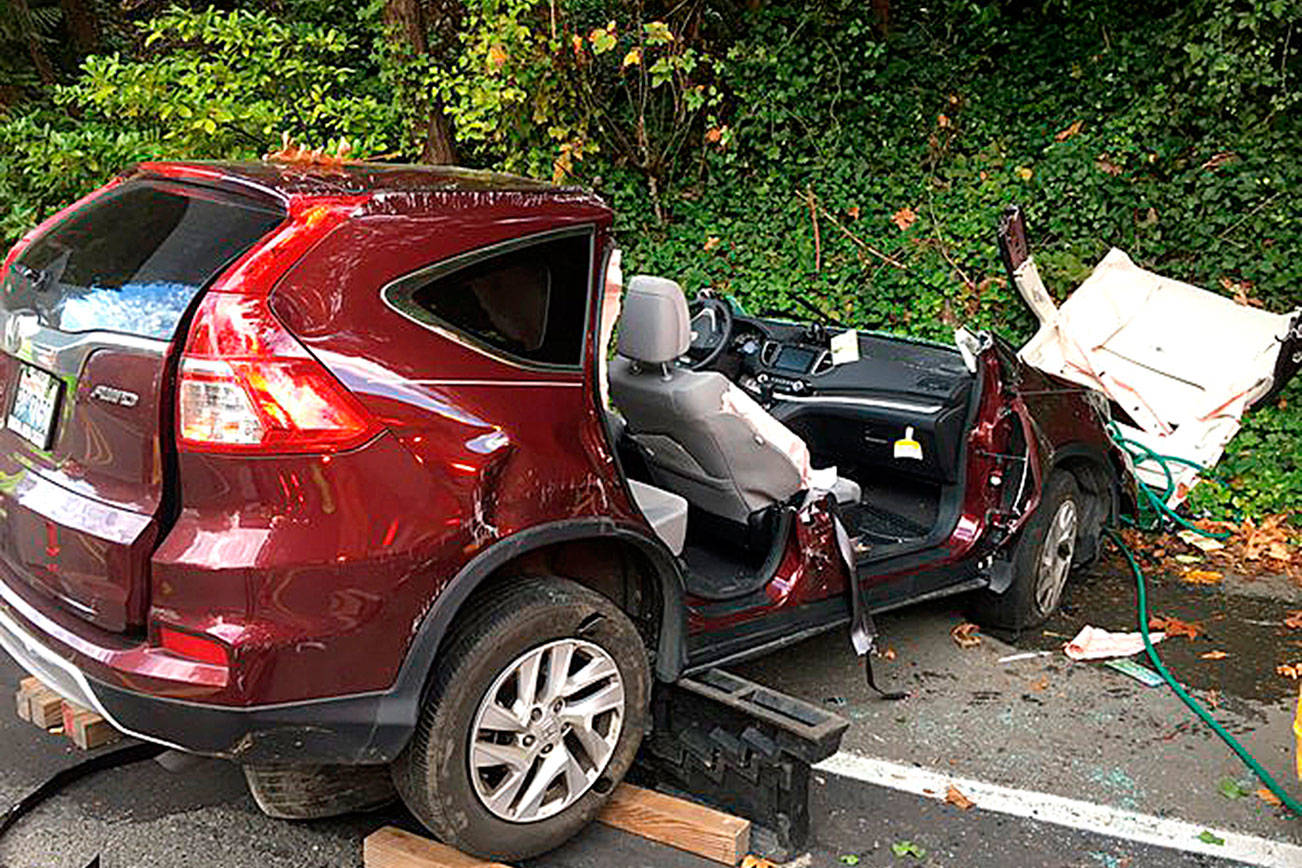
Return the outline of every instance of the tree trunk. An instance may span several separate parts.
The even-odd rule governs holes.
[[[872,6],[877,26],[881,34],[885,35],[889,32],[890,22],[890,0],[872,0]]]
[[[31,13],[26,0],[12,0],[12,9],[18,21],[18,25],[21,30],[34,66],[43,84],[48,85],[54,85],[56,81],[54,70],[50,60],[39,40],[32,23]]]
[[[415,57],[430,54],[431,48],[428,38],[421,0],[386,0],[382,19],[391,38]],[[439,100],[417,97],[417,106],[426,116],[413,132],[423,144],[420,159],[422,163],[451,164],[456,162],[455,143],[450,123]],[[446,42],[442,35],[446,30],[449,8],[459,5],[443,0],[434,2],[436,18],[436,35],[441,49]],[[416,83],[417,91],[422,86]]]
[[[67,29],[78,52],[82,54],[92,54],[98,49],[100,37],[100,24],[98,14],[93,0],[60,0]]]

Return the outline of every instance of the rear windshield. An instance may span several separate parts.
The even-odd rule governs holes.
[[[36,310],[45,325],[67,332],[106,330],[151,338],[170,339],[189,304],[202,287],[283,220],[284,213],[252,200],[183,184],[141,180],[129,182],[88,204],[32,243],[6,276],[5,308]]]

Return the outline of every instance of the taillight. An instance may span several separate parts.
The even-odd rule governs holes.
[[[178,440],[181,447],[193,451],[235,452],[267,454],[340,451],[359,446],[379,432],[379,424],[271,313],[266,299],[272,287],[307,250],[348,218],[365,197],[334,197],[290,201],[290,220],[244,255],[203,297],[193,319],[179,369]]]
[[[180,366],[178,421],[178,440],[184,449],[210,451],[274,453],[323,452],[348,449],[364,443],[379,431],[379,424],[335,378],[278,322],[269,310],[265,298],[213,292],[205,296],[196,312]]]

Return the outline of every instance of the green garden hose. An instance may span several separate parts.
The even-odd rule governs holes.
[[[1214,719],[1204,706],[1197,702],[1171,674],[1159,657],[1150,638],[1146,583],[1136,559],[1117,532],[1108,528],[1108,536],[1121,552],[1132,570],[1137,586],[1138,623],[1147,655],[1154,668],[1179,699],[1215,733],[1253,772],[1272,793],[1296,816],[1302,816],[1302,803],[1289,794],[1233,735]],[[1112,432],[1115,442],[1139,463],[1155,462],[1162,471],[1167,483],[1164,494],[1170,492],[1174,485],[1169,463],[1179,463],[1205,471],[1201,465],[1180,457],[1159,454],[1143,444],[1125,437],[1113,425]],[[1155,514],[1154,520],[1139,526],[1154,529],[1160,526],[1163,518],[1169,519],[1183,527],[1201,535],[1215,539],[1225,539],[1231,534],[1210,532],[1194,525],[1171,509],[1165,499],[1144,482],[1137,481],[1143,500]]]
[[[1143,575],[1133,555],[1118,534],[1109,529],[1108,535],[1127,560],[1136,580],[1138,593],[1139,627],[1149,659],[1155,669],[1180,700],[1211,728],[1220,739],[1233,750],[1271,792],[1295,815],[1302,816],[1302,804],[1287,792],[1235,737],[1230,734],[1218,721],[1179,684],[1160,659],[1152,643],[1149,632],[1146,587]]]

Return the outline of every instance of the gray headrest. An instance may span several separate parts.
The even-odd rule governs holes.
[[[630,279],[620,319],[617,352],[624,357],[643,363],[656,364],[672,361],[685,353],[691,343],[691,335],[687,303],[682,289],[676,282],[664,278],[638,274]]]

